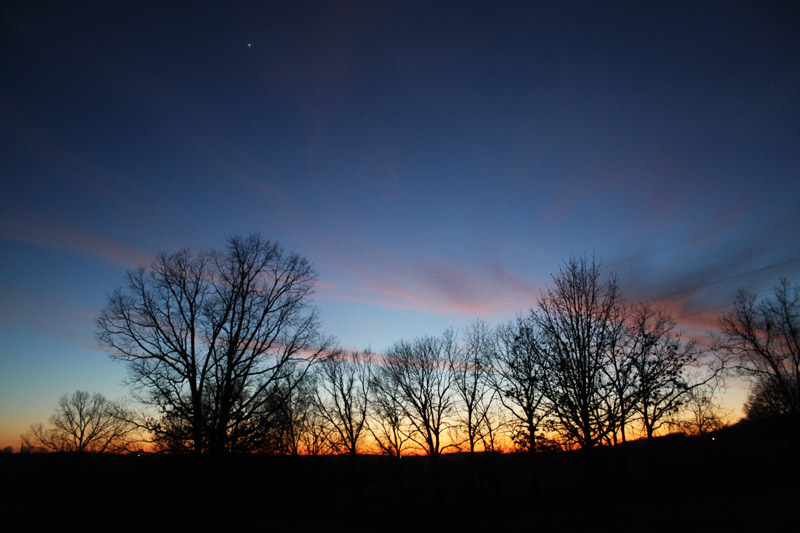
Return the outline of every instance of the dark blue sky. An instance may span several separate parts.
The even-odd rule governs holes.
[[[255,231],[309,257],[321,276],[316,296],[326,330],[347,346],[386,348],[392,341],[464,325],[478,316],[494,324],[530,307],[568,254],[594,254],[618,276],[624,294],[631,302],[655,298],[681,319],[684,332],[701,336],[742,286],[764,294],[779,276],[800,279],[800,9],[796,2],[530,2],[189,3],[185,2],[4,2],[0,8],[0,173],[0,441],[13,440],[26,425],[45,418],[60,394],[81,388],[120,397],[123,370],[95,348],[93,322],[107,294],[122,283],[125,269],[148,263],[158,251],[223,246],[227,236]]]

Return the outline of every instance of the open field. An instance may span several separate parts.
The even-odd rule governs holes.
[[[645,442],[638,441],[612,449],[598,449],[589,464],[580,452],[540,454],[534,464],[526,454],[468,456],[460,453],[442,456],[435,471],[427,457],[408,457],[398,461],[378,456],[318,457],[236,456],[214,460],[176,456],[3,455],[0,459],[5,478],[1,522],[15,530],[36,526],[50,528],[74,525],[92,529],[135,530],[299,531],[490,530],[498,531],[620,529],[794,530],[799,476],[796,441],[783,433],[734,427],[707,438],[671,437],[657,439],[652,473]]]

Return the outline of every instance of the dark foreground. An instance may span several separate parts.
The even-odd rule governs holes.
[[[0,528],[6,531],[52,529],[78,526],[80,530],[141,531],[445,531],[662,530],[797,531],[800,488],[799,450],[796,439],[775,428],[734,427],[707,438],[668,437],[657,440],[651,463],[646,443],[636,442],[612,449],[598,449],[589,460],[581,453],[540,454],[534,462],[527,455],[445,455],[435,467],[425,457],[409,457],[398,461],[383,457],[301,457],[241,456],[212,460],[174,456],[1,455],[0,460],[4,494],[0,507]]]

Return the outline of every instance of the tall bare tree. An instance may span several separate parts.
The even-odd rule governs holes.
[[[683,341],[680,334],[675,331],[676,322],[666,314],[646,304],[641,304],[632,309],[628,325],[628,344],[626,350],[635,370],[635,402],[633,406],[649,441],[653,438],[656,431],[670,420],[691,398],[691,391],[708,383],[719,375],[719,368],[703,365],[698,351],[693,343]]]
[[[320,415],[333,429],[331,443],[334,449],[350,455],[356,455],[360,447],[366,425],[370,393],[372,353],[368,350],[362,353],[358,352],[336,351],[318,365],[318,385],[315,396],[315,404]]]
[[[330,425],[321,417],[315,415],[309,417],[303,426],[303,430],[299,437],[299,441],[302,448],[302,453],[312,456],[326,455],[332,453],[330,436],[332,432]]]
[[[411,342],[401,341],[393,345],[385,354],[382,362],[387,379],[394,384],[398,403],[413,430],[409,438],[419,446],[425,454],[435,459],[448,444],[443,443],[443,435],[450,426],[449,420],[454,402],[453,379],[450,367],[456,345],[454,333],[449,330],[439,337],[421,337]]]
[[[41,424],[34,424],[27,433],[21,436],[24,445],[33,450],[60,452],[116,452],[125,451],[131,443],[129,437],[134,429],[130,415],[122,403],[108,400],[99,393],[93,394],[79,390],[70,395],[66,394],[59,399],[57,408],[49,420],[50,424],[47,428]]]
[[[384,366],[381,361],[375,368],[370,389],[372,393],[369,404],[370,415],[368,423],[368,429],[382,453],[397,458],[401,457],[409,443],[412,432],[411,426],[402,404],[402,392],[398,383],[394,380],[391,370]]]
[[[545,398],[545,362],[542,342],[537,335],[535,323],[529,315],[519,317],[497,327],[494,346],[493,383],[502,404],[513,416],[517,423],[517,429],[514,434],[516,443],[532,453],[537,451],[537,434],[540,430],[540,426],[548,413]]]
[[[768,380],[771,385],[770,391],[781,396],[781,402],[790,409],[796,424],[800,424],[800,375],[800,284],[791,285],[787,279],[781,279],[775,287],[772,295],[757,301],[755,295],[743,290],[738,293],[734,303],[734,309],[721,318],[721,334],[715,337],[715,348],[733,357],[740,371],[754,378]]]
[[[477,445],[485,441],[492,429],[489,415],[496,393],[490,384],[494,331],[484,322],[476,320],[464,332],[462,345],[454,351],[453,358],[450,365],[453,378],[453,386],[456,396],[456,416],[460,430],[464,433],[469,452],[474,453]]]
[[[610,373],[611,359],[622,341],[624,318],[621,308],[621,300],[614,275],[602,282],[600,264],[594,260],[590,262],[584,257],[571,257],[554,278],[554,286],[546,291],[533,314],[541,344],[545,371],[544,385],[550,408],[558,423],[557,427],[565,438],[586,450],[593,448],[613,430],[616,410],[613,404],[615,391]]]
[[[313,445],[313,438],[322,433],[327,438],[329,428],[318,415],[314,401],[317,384],[316,375],[312,372],[306,372],[307,368],[303,366],[292,371],[272,394],[271,404],[262,416],[268,416],[270,420],[257,422],[263,427],[267,426],[266,430],[253,433],[253,441],[249,447],[251,450],[286,455],[296,455],[309,452],[309,445]],[[314,448],[314,455],[319,455],[322,450],[327,448],[327,443],[323,446]]]
[[[223,251],[192,253],[186,250],[170,255],[160,254],[148,270],[142,268],[128,273],[126,286],[112,293],[98,320],[97,340],[115,356],[129,364],[131,379],[139,399],[154,408],[158,414],[150,428],[158,440],[169,443],[171,449],[208,453],[250,449],[273,420],[268,410],[276,405],[275,396],[283,392],[289,376],[329,347],[330,341],[320,334],[317,313],[308,302],[316,277],[309,262],[297,254],[286,254],[280,246],[255,234],[245,238],[232,237]]]
[[[624,443],[628,439],[626,430],[635,415],[635,405],[638,398],[638,378],[636,374],[635,362],[630,347],[632,337],[622,334],[619,341],[611,350],[606,372],[614,393],[608,397],[611,429],[607,438],[616,446],[619,440]],[[621,303],[619,307],[623,321],[630,319],[630,308]]]

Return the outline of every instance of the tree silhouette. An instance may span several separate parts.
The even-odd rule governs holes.
[[[602,282],[600,265],[596,261],[588,262],[586,258],[571,257],[554,278],[554,286],[546,291],[533,315],[541,341],[545,375],[544,386],[548,402],[562,436],[588,451],[603,440],[614,428],[615,408],[613,404],[615,390],[610,368],[611,358],[622,341],[624,326],[621,302],[615,277],[611,276],[606,282]]]
[[[734,358],[738,368],[741,372],[769,384],[768,391],[780,397],[779,402],[788,408],[795,420],[795,424],[800,425],[800,389],[797,385],[800,381],[800,284],[791,285],[788,280],[782,279],[774,288],[773,295],[756,302],[756,295],[743,290],[738,293],[734,303],[734,309],[721,318],[722,333],[715,337],[715,347]]]
[[[319,414],[332,429],[331,443],[334,449],[350,455],[357,455],[367,420],[371,378],[371,352],[367,351],[363,353],[338,351],[321,362],[317,370],[318,384],[314,397],[314,401]]]
[[[134,429],[130,415],[121,403],[108,400],[100,393],[92,394],[78,390],[70,395],[66,394],[59,399],[57,408],[49,420],[50,426],[46,427],[41,424],[34,424],[22,438],[24,445],[33,450],[60,452],[118,452],[126,450],[129,444],[129,437]]]
[[[750,391],[744,406],[744,411],[748,419],[753,420],[769,419],[792,414],[792,408],[782,390],[782,386],[786,384],[796,389],[798,385],[792,376],[784,376],[782,380],[777,380],[770,376],[761,376],[756,381]]]
[[[402,341],[394,344],[386,353],[383,358],[385,378],[393,384],[393,390],[398,394],[395,398],[413,430],[408,437],[421,448],[425,454],[435,459],[441,452],[445,445],[442,440],[444,432],[449,427],[448,419],[453,407],[453,377],[450,367],[456,345],[453,332],[449,330],[440,337],[421,337],[412,342]]]
[[[680,335],[675,332],[676,322],[666,314],[654,309],[645,303],[632,309],[628,329],[629,343],[626,350],[635,370],[635,401],[633,408],[642,424],[648,439],[652,439],[656,431],[670,419],[689,400],[689,396],[693,389],[706,384],[718,374],[714,369],[706,368],[704,373],[697,373],[693,376],[688,375],[692,368],[698,369],[700,365],[699,354],[692,343],[683,342]]]
[[[487,324],[479,320],[472,323],[465,331],[463,345],[454,351],[454,356],[450,366],[453,377],[453,385],[457,402],[455,408],[459,428],[465,435],[465,439],[469,452],[474,453],[478,444],[485,441],[490,436],[492,429],[489,414],[496,392],[490,386],[489,381],[492,361],[493,341],[493,332]]]
[[[288,375],[272,396],[271,405],[263,411],[271,419],[261,424],[267,430],[253,434],[255,441],[250,448],[255,451],[288,455],[298,455],[304,452],[314,456],[326,453],[329,449],[328,436],[331,428],[318,415],[314,401],[316,390],[316,376],[303,365]]]
[[[394,380],[391,370],[380,363],[374,372],[370,389],[372,393],[369,404],[370,417],[368,423],[368,429],[382,453],[397,458],[401,457],[409,443],[412,432],[411,426],[402,404],[402,395],[400,385]]]
[[[689,392],[684,411],[684,416],[677,421],[677,426],[689,435],[702,436],[725,427],[724,419],[726,414],[715,398],[716,388],[712,385],[704,385],[693,389]]]
[[[638,386],[639,382],[634,358],[629,346],[632,342],[631,336],[623,333],[620,340],[611,350],[606,371],[614,393],[609,396],[609,408],[611,415],[610,422],[611,428],[609,435],[612,444],[616,445],[619,438],[623,443],[627,441],[626,429],[635,415],[635,408],[639,394]],[[631,320],[630,306],[620,303],[620,311],[623,321]]]
[[[112,293],[98,320],[98,342],[111,350],[112,356],[129,364],[131,380],[139,399],[157,411],[149,426],[156,438],[174,450],[190,450],[196,453],[220,453],[230,450],[249,450],[259,442],[258,435],[267,431],[274,418],[271,412],[291,375],[328,348],[330,341],[320,334],[316,312],[308,302],[316,276],[308,260],[296,254],[285,254],[281,247],[254,234],[246,238],[232,237],[223,251],[192,253],[185,250],[171,255],[160,254],[149,268],[128,272],[126,286]]]
[[[545,397],[545,372],[543,347],[537,335],[536,326],[531,316],[521,316],[497,327],[494,346],[492,379],[494,387],[499,393],[500,402],[517,422],[518,427],[515,433],[515,441],[534,454],[538,448],[536,438],[542,422],[548,414]]]

